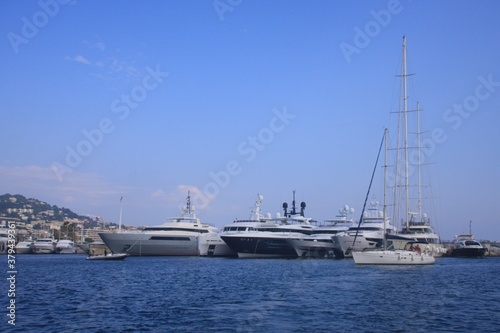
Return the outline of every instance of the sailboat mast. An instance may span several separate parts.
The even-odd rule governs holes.
[[[404,136],[403,140],[405,159],[405,172],[404,176],[405,188],[405,212],[406,226],[409,227],[409,182],[408,143],[408,109],[407,82],[406,59],[406,38],[407,37],[403,36],[403,62],[402,66],[403,92],[403,103],[404,107],[403,111],[404,121]]]
[[[418,208],[419,218],[421,222],[422,220],[422,201],[421,180],[421,141],[420,134],[421,136],[420,121],[420,105],[418,101],[417,103],[417,145],[418,167],[418,175],[417,173],[418,181],[417,187],[418,191]]]
[[[383,196],[383,210],[384,232],[384,250],[388,249],[387,248],[387,244],[386,235],[387,231],[386,212],[386,206],[387,208],[386,199],[386,191],[387,185],[386,181],[387,175],[387,166],[388,144],[388,129],[386,128],[384,132],[385,147],[384,162],[384,167]]]

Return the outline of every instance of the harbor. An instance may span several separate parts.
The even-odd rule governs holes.
[[[133,332],[164,333],[430,333],[498,332],[500,320],[500,289],[495,282],[500,272],[500,222],[495,211],[500,183],[500,65],[500,2],[492,0],[460,1],[392,0],[362,1],[296,0],[122,1],[28,0],[4,2],[0,23],[2,66],[0,101],[0,278],[0,332],[81,333]]]

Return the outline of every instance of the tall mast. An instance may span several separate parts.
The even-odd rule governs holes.
[[[417,137],[418,169],[418,182],[417,186],[418,192],[418,208],[419,218],[421,222],[422,220],[422,202],[421,181],[421,141],[420,134],[421,136],[420,121],[420,105],[418,101],[417,103]]]
[[[386,189],[387,185],[386,181],[387,175],[387,166],[388,144],[388,129],[386,128],[384,132],[385,147],[384,162],[384,174],[383,189],[384,187],[383,194],[383,210],[384,232],[384,247],[385,251],[387,249],[387,245],[386,234],[387,233],[386,210],[387,205],[386,204]]]
[[[406,59],[406,38],[407,37],[403,36],[403,57],[402,72],[403,86],[403,101],[404,107],[403,111],[404,121],[404,135],[403,140],[405,159],[405,171],[404,175],[405,189],[405,212],[406,226],[409,227],[409,175],[408,152],[408,109],[407,82]]]

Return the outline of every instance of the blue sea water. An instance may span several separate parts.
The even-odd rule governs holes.
[[[0,332],[452,332],[500,332],[500,258],[469,259],[461,258],[441,258],[432,266],[356,266],[352,260],[278,259],[249,259],[182,257],[130,257],[123,261],[87,261],[84,255],[18,255],[16,259],[16,315],[15,326],[8,324],[8,281],[3,278],[1,301],[2,314]],[[4,255],[4,273],[7,277],[7,259]]]

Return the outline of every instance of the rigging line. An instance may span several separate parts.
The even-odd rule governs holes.
[[[378,163],[380,155],[383,145],[385,138],[385,129],[382,138],[377,156],[373,171],[372,172],[371,178],[368,189],[363,206],[361,213],[361,214],[355,236],[352,244],[352,248],[350,249],[354,248],[354,246],[357,236],[358,236],[359,228],[362,222],[363,216],[366,206],[367,201],[370,193],[371,188],[375,173]],[[348,248],[348,250],[346,252],[350,250]]]

